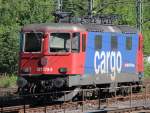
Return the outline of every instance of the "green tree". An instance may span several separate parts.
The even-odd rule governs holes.
[[[144,0],[143,3],[143,20],[142,29],[144,37],[144,52],[145,56],[150,56],[150,0]]]
[[[66,11],[73,12],[74,16],[80,16],[78,17],[82,16],[87,15],[87,0],[81,0],[83,1],[79,0],[63,0],[63,11]]]
[[[54,1],[52,0],[42,0],[44,1],[38,0],[24,0],[26,1],[18,0],[0,0],[0,54],[0,73],[4,72],[11,73],[16,72],[17,70],[18,55],[19,41],[19,32],[21,27],[26,24],[35,23],[43,23],[52,21],[53,19],[52,13],[54,8],[53,7]]]

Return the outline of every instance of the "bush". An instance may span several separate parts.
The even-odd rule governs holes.
[[[0,87],[6,88],[11,87],[16,87],[17,76],[13,74],[11,75],[4,75],[0,76]]]
[[[146,61],[144,63],[144,76],[146,77],[150,77],[150,63]]]

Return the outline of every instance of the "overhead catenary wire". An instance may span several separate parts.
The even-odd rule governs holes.
[[[128,5],[130,5],[130,7],[128,8],[135,7],[136,18],[137,24],[138,29],[141,30],[142,26],[143,16],[144,13],[141,11],[143,11],[143,7],[145,7],[150,6],[149,2],[150,4],[150,2],[145,0],[124,0],[120,1],[122,0],[114,1],[106,1],[102,2],[99,0],[99,5],[95,5],[95,7],[93,7],[94,5],[94,0],[87,0],[85,2],[87,1],[87,3],[91,3],[92,1],[92,8],[93,6],[92,10],[96,9],[94,8],[98,6],[100,7],[98,8],[102,8],[98,10],[97,13],[100,12],[108,7],[112,5],[115,5],[122,6],[122,5],[126,7]],[[62,4],[63,3],[64,4],[68,3],[68,0],[63,0]],[[73,5],[75,5],[74,3],[78,2],[76,1],[78,0],[69,0],[72,1]],[[59,1],[61,0],[56,0]],[[87,5],[88,7],[88,4]],[[91,7],[90,8],[91,10]]]

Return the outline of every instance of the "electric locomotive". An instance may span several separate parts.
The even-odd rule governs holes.
[[[32,94],[45,92],[62,91],[71,90],[77,88],[110,87],[110,89],[114,89],[113,87],[120,86],[139,85],[143,76],[143,37],[141,33],[136,29],[132,27],[125,25],[108,25],[92,24],[54,23],[45,23],[41,24],[34,24],[26,25],[21,29],[20,38],[19,70],[19,74],[18,81],[19,91],[28,94]],[[113,93],[113,90],[109,91]]]

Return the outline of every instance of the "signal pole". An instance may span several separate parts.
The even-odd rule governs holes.
[[[141,33],[142,29],[142,20],[143,22],[142,15],[142,0],[136,0],[136,11],[137,17],[136,18],[137,24],[137,28]]]
[[[92,17],[93,3],[93,0],[88,0],[88,13],[89,17]]]
[[[62,1],[64,0],[57,0],[57,10],[61,12],[62,12]]]

